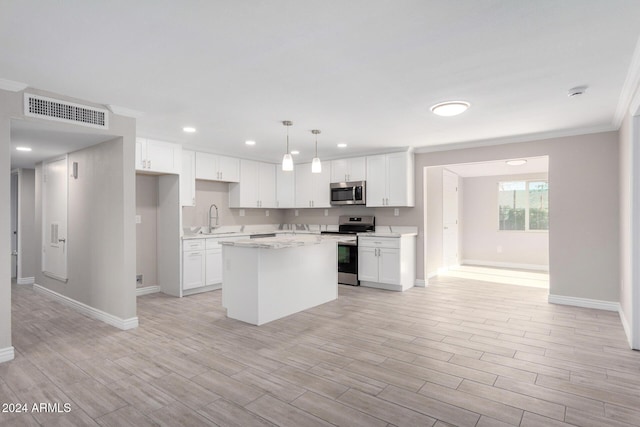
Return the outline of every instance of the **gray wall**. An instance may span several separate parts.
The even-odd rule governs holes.
[[[537,141],[424,153],[416,154],[416,208],[408,222],[422,223],[424,200],[423,172],[425,167],[461,163],[480,162],[501,159],[549,155],[549,163],[550,205],[549,259],[550,263],[550,294],[617,302],[619,298],[619,217],[616,213],[619,205],[618,177],[618,132],[606,132],[601,133],[548,139]],[[417,274],[419,278],[424,277],[424,225],[419,230],[417,249]]]
[[[515,268],[522,268],[533,267],[548,268],[548,253],[549,237],[548,232],[504,231],[498,231],[498,183],[503,181],[529,180],[534,179],[547,180],[547,174],[531,174],[527,175],[492,176],[484,177],[471,177],[463,179],[464,190],[462,222],[463,226],[461,251],[463,260],[476,261],[498,264],[513,264]],[[499,246],[502,252],[497,252]]]
[[[141,223],[136,225],[136,246],[137,250],[136,259],[136,274],[143,274],[143,286],[148,286],[157,285],[157,227],[158,205],[158,176],[137,174],[136,177],[136,215],[141,216]]]
[[[431,277],[437,274],[438,269],[442,267],[443,261],[443,173],[443,167],[429,167],[423,172],[426,182],[424,199],[428,201],[425,204],[421,203],[424,208],[424,229],[426,229],[426,233],[421,233],[422,237],[426,236],[426,251],[424,256],[418,255],[416,277],[424,277],[424,273],[421,269],[422,261],[426,260],[425,265],[427,277]],[[421,247],[422,243],[418,242],[417,247],[417,251],[422,251],[425,247]],[[418,239],[422,238],[419,234]],[[415,178],[418,179],[418,173]]]
[[[18,246],[20,252],[18,274],[18,279],[35,278],[36,270],[36,257],[37,253],[35,225],[35,169],[21,169],[19,172],[19,212],[20,216],[18,225],[19,229],[18,236],[19,241]]]
[[[125,236],[125,223],[123,215],[125,208],[123,181],[124,143],[121,137],[69,154],[69,164],[79,162],[79,179],[69,178],[68,215],[68,281],[64,283],[46,276],[38,269],[36,283],[46,288],[122,319],[129,319],[136,316],[135,295],[135,270],[130,274],[128,266],[135,266],[135,251],[129,259],[125,259],[125,245],[130,241],[135,249],[135,235]],[[36,229],[42,230],[42,206],[41,202],[42,163],[36,169]],[[42,246],[42,233],[37,233],[38,248]],[[38,250],[37,265],[41,265],[41,252]],[[127,221],[133,223],[134,215],[132,211]]]

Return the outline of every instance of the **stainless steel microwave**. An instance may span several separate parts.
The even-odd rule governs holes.
[[[342,205],[366,205],[366,188],[365,181],[354,181],[352,182],[331,183],[330,185],[331,205],[337,206]]]

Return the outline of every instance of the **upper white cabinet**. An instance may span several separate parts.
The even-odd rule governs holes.
[[[276,196],[276,165],[269,163],[260,162],[248,160],[240,160],[240,182],[236,184],[231,184],[229,192],[229,207],[234,208],[273,208],[277,207]]]
[[[195,152],[186,150],[182,150],[182,169],[180,175],[180,198],[182,206],[195,206]]]
[[[283,171],[280,165],[276,165],[276,206],[279,208],[295,208],[295,173],[291,171]]]
[[[331,183],[338,182],[361,181],[366,180],[366,157],[358,157],[356,158],[340,159],[331,161]]]
[[[414,160],[412,152],[401,152],[389,154],[372,156],[366,157],[366,165],[367,171],[375,171],[375,173],[369,173],[367,177],[367,207],[412,207],[415,205]]]
[[[240,159],[200,152],[196,152],[196,164],[195,173],[196,179],[230,182],[240,182]]]
[[[295,166],[295,206],[301,208],[321,208],[330,207],[330,180],[331,176],[329,164],[324,164],[321,173],[311,173],[311,163],[301,164]]]
[[[137,171],[152,173],[175,174],[179,174],[182,166],[182,147],[178,144],[142,138],[136,138],[135,155],[135,166]]]

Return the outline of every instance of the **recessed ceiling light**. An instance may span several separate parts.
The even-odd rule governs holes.
[[[290,154],[295,155],[297,155],[301,153],[297,150],[292,150],[290,153]]]
[[[183,127],[183,131],[187,133],[194,133],[196,132],[196,128],[192,127]]]
[[[570,89],[569,88],[568,94],[567,92],[568,97],[574,97],[582,95],[585,93],[588,87],[586,86],[577,86],[579,87],[574,87]]]
[[[245,141],[246,146],[247,145],[252,146],[256,145],[256,142],[252,140],[249,140]]]
[[[25,147],[19,146],[21,147],[16,147],[16,150],[21,151],[29,152],[33,150],[29,147]]]
[[[510,160],[506,161],[506,164],[510,166],[518,166],[523,165],[527,163],[527,160],[525,159],[513,159],[515,160]]]
[[[346,148],[347,146],[347,144],[345,143],[338,143],[337,146],[339,148]]]
[[[432,112],[437,115],[446,117],[458,115],[469,109],[470,103],[463,101],[448,101],[433,105],[431,108]]]

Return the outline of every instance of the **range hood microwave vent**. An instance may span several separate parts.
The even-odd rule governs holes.
[[[27,116],[56,121],[74,124],[101,129],[108,129],[108,110],[73,103],[36,95],[24,93],[24,114]]]

